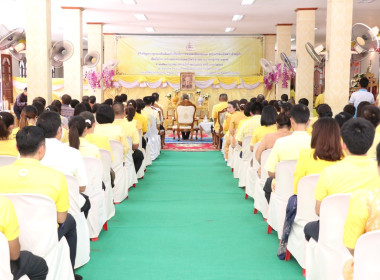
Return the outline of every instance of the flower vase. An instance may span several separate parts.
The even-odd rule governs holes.
[[[178,93],[175,93],[175,96],[173,97],[173,101],[172,101],[174,105],[175,106],[176,106],[179,100]]]
[[[201,95],[198,99],[198,102],[199,106],[202,106],[204,101],[204,99]]]

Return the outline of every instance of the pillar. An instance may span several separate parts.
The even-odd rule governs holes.
[[[296,94],[295,98],[297,103],[300,98],[305,98],[309,100],[309,108],[311,112],[313,108],[313,98],[314,92],[313,88],[314,84],[314,61],[307,52],[305,46],[306,43],[309,42],[314,46],[315,38],[315,12],[318,8],[300,8],[296,10],[296,51],[298,63],[298,66],[296,70],[297,75],[296,78]]]
[[[71,58],[64,62],[64,92],[69,95],[74,99],[82,100],[83,90],[83,68],[82,64],[83,58],[83,42],[82,19],[82,14],[83,8],[79,7],[62,7],[63,11],[64,19],[64,39],[72,43],[74,48],[74,52]]]
[[[277,52],[276,53],[276,64],[280,63],[283,64],[283,63],[280,57],[281,52],[283,52],[288,56],[290,56],[291,52],[291,42],[292,24],[277,24],[276,33]],[[276,86],[276,99],[279,100],[282,94],[286,94],[290,97],[290,80],[288,83],[288,87],[283,89],[282,85],[282,81],[280,80],[278,84]]]
[[[87,24],[88,30],[88,52],[95,51],[96,51],[100,54],[100,58],[99,62],[93,70],[99,73],[102,71],[103,59],[103,23],[88,22]],[[98,103],[101,103],[103,100],[103,89],[97,89],[94,91],[90,88],[89,89],[89,95],[94,95],[95,95]],[[94,92],[93,93],[90,94],[90,92]]]
[[[265,45],[264,58],[273,63],[275,63],[275,52],[276,38],[276,34],[264,34],[265,41]],[[266,89],[265,90],[265,95],[267,100],[275,99],[275,87],[273,87],[270,91]]]
[[[117,58],[117,49],[116,40],[115,38],[116,34],[114,33],[104,33],[104,62],[106,65],[109,61],[118,59]]]
[[[40,96],[46,99],[48,104],[50,104],[52,99],[52,73],[50,56],[51,46],[51,0],[29,0],[25,2],[26,15],[25,13],[26,27],[26,36],[27,46],[26,50],[27,64],[28,102],[30,105],[35,97]]]
[[[353,11],[353,0],[328,0],[327,5],[326,48],[328,55],[328,59],[326,62],[325,75],[325,102],[331,106],[334,114],[341,112],[344,106],[348,103],[350,84],[350,69],[351,47],[351,34]]]

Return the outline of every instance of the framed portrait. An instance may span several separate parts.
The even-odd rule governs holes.
[[[183,72],[181,73],[180,74],[180,89],[183,90],[195,90],[195,73],[191,72]]]

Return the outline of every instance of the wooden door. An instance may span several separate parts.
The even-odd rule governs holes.
[[[8,105],[9,104],[13,103],[13,92],[12,71],[12,59],[11,55],[1,54],[1,66],[2,82],[2,86],[3,100],[4,100],[8,101]],[[10,108],[6,108],[4,109],[8,109]]]

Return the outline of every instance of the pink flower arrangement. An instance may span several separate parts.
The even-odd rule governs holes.
[[[87,77],[89,84],[90,85],[92,89],[101,88],[101,86],[102,74],[100,73],[95,72],[94,70],[91,70],[87,72]]]
[[[295,73],[294,71],[282,66],[281,62],[275,66],[275,68],[272,72],[268,73],[264,76],[264,84],[267,89],[270,90],[272,89],[274,84],[278,84],[279,81],[282,80],[282,88],[287,88],[288,86],[288,81],[292,78],[294,77]]]
[[[88,71],[85,75],[85,79],[87,78],[88,81],[91,88],[94,90],[97,88],[101,88],[102,86],[105,88],[110,88],[114,86],[113,80],[115,73],[113,69],[109,69],[107,66],[101,73],[96,72],[93,70]]]
[[[105,88],[111,88],[113,85],[113,78],[115,73],[113,69],[110,69],[107,67],[106,66],[102,73]]]

